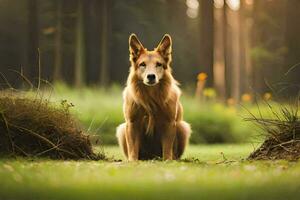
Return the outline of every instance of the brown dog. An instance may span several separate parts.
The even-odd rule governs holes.
[[[129,39],[130,60],[131,64],[129,76],[127,81],[127,85],[123,93],[124,102],[123,107],[125,122],[117,128],[117,136],[119,144],[123,150],[125,155],[129,161],[153,159],[161,156],[165,160],[178,159],[182,155],[187,144],[191,133],[190,125],[183,121],[183,111],[182,106],[179,100],[181,93],[177,81],[173,78],[170,65],[171,61],[172,42],[170,36],[166,34],[157,47],[152,52],[145,49],[135,34],[132,34]]]

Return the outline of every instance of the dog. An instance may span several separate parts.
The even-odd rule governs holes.
[[[191,132],[190,126],[187,122],[183,121],[183,108],[179,100],[181,95],[181,91],[178,86],[178,82],[173,78],[170,64],[172,60],[172,38],[166,33],[158,45],[153,51],[149,51],[144,47],[135,34],[131,34],[129,38],[129,43],[130,61],[131,65],[126,87],[123,92],[123,110],[125,122],[117,127],[117,131],[116,135],[120,146],[124,153],[128,161],[145,160],[160,158],[164,160],[172,160],[179,159],[182,155],[188,143]]]

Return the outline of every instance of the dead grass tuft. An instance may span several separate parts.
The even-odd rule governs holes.
[[[94,153],[88,136],[84,134],[82,129],[74,118],[70,114],[69,110],[73,105],[63,100],[60,105],[55,105],[37,94],[28,95],[28,94],[15,91],[0,91],[0,157],[14,157],[18,156],[33,157],[45,157],[53,159],[90,159],[97,160],[105,158],[103,154],[96,154]]]
[[[279,109],[275,109],[273,106],[268,103],[267,104],[269,107],[272,114],[271,120],[261,116],[257,117],[253,116],[247,120],[250,120],[257,124],[259,127],[263,129],[266,138],[262,145],[252,153],[249,157],[250,160],[273,160],[277,159],[294,160],[298,160],[300,157],[300,121],[298,113],[298,100],[297,98],[296,105],[286,106],[280,104],[278,105]]]

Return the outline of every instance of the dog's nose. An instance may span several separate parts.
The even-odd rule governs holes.
[[[155,74],[149,74],[148,73],[147,78],[149,82],[153,82],[154,81],[156,77]]]

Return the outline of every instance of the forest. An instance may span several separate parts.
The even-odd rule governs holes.
[[[124,84],[126,79],[129,66],[128,55],[128,38],[131,33],[136,33],[141,39],[144,44],[150,48],[154,48],[163,34],[168,33],[172,36],[174,43],[173,67],[175,76],[184,87],[195,89],[198,73],[204,73],[208,76],[206,86],[215,89],[217,94],[220,99],[234,98],[237,102],[243,94],[261,93],[270,92],[270,87],[283,93],[287,96],[297,94],[299,82],[298,78],[299,70],[299,50],[300,44],[298,22],[298,10],[300,3],[296,0],[243,0],[239,1],[229,0],[224,4],[224,0],[206,1],[157,0],[149,1],[133,0],[129,1],[115,0],[98,0],[80,1],[58,0],[54,1],[40,0],[25,0],[21,1],[9,0],[3,0],[1,4],[1,45],[0,49],[1,55],[0,67],[1,71],[10,82],[19,86],[21,82],[11,70],[22,71],[29,80],[36,80],[39,76],[39,59],[41,64],[41,78],[51,82],[62,81],[73,86],[107,86],[113,84]]]
[[[300,0],[0,0],[0,200],[65,199],[154,199],[158,200],[217,199],[299,199],[300,177],[300,116],[299,112],[300,70]],[[142,81],[141,74],[153,69],[159,80],[150,87],[147,73]],[[140,63],[145,57],[150,59]]]

